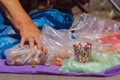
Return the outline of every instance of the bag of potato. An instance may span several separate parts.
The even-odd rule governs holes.
[[[19,47],[19,44],[16,45],[9,49],[5,50],[6,60],[7,58],[7,64],[10,65],[23,65],[30,64],[28,65],[36,64],[34,65],[40,64],[44,64],[46,61],[46,57],[47,59],[46,55],[42,52],[43,51],[37,50],[36,45],[34,49],[36,50],[32,51],[31,51],[29,47],[29,45],[24,45],[23,47]]]

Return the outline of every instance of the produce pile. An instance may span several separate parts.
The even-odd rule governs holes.
[[[40,36],[40,40],[47,50],[47,54],[46,54],[39,50],[35,47],[35,51],[33,52],[30,50],[28,45],[22,46],[24,47],[19,47],[19,44],[5,51],[5,54],[7,58],[7,64],[10,65],[39,65],[41,64],[46,66],[55,65],[60,66],[59,72],[101,72],[110,67],[116,65],[120,64],[120,31],[118,26],[108,20],[103,20],[101,19],[88,14],[82,14],[82,15],[78,21],[76,21],[70,29],[65,29],[57,30],[50,27],[46,25],[44,25],[42,33],[44,35]]]

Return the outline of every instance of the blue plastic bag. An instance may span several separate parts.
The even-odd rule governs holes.
[[[44,24],[46,24],[52,27],[52,28],[59,29],[65,29],[69,28],[72,24],[74,20],[74,17],[72,15],[65,13],[59,11],[55,9],[47,9],[45,10],[40,10],[35,12],[31,12],[29,15],[32,19],[36,26],[42,31],[42,28]],[[9,23],[1,13],[0,16],[0,56],[1,58],[5,58],[4,51],[4,50],[9,48],[20,42],[20,36],[19,32],[18,32],[11,26],[13,25]]]

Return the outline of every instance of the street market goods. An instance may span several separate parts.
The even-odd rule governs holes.
[[[22,46],[24,47],[19,47],[19,44],[17,44],[17,45],[5,51],[5,54],[7,58],[7,64],[10,65],[25,65],[26,64],[31,65],[35,64],[33,65],[44,64],[45,62],[47,57],[46,56],[43,52],[42,54],[42,51],[38,50],[37,49],[35,45],[35,50],[33,51],[31,51],[28,45]]]
[[[90,57],[91,51],[92,44],[91,46],[91,44],[86,42],[87,43],[81,43],[75,44],[73,45],[75,56],[76,61],[79,62],[83,63],[88,62]]]

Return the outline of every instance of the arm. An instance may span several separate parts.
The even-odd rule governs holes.
[[[0,4],[2,5],[2,8],[5,13],[6,17],[10,20],[18,31],[20,32],[21,38],[20,46],[23,46],[26,41],[29,42],[30,47],[33,51],[34,47],[35,43],[36,44],[38,48],[39,49],[43,49],[42,45],[40,43],[39,39],[38,39],[41,34],[41,33],[37,27],[35,25],[27,14],[22,7],[19,1],[20,0],[0,0]]]

